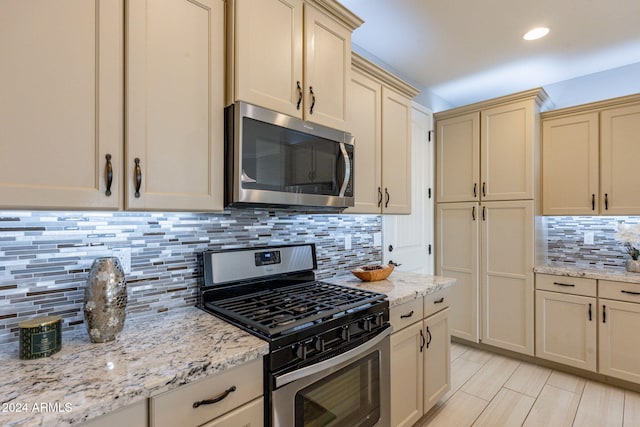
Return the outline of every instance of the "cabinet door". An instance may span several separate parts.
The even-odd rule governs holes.
[[[158,2],[142,0],[128,2],[127,99],[126,168],[127,172],[126,205],[128,209],[209,211],[222,209],[223,175],[223,121],[224,3],[220,0],[174,0]],[[137,178],[141,179],[140,192],[135,191]],[[139,171],[135,159],[139,159]]]
[[[529,355],[534,355],[534,287],[533,278],[534,256],[534,226],[533,201],[520,201],[518,202],[488,202],[482,206],[481,260],[482,330],[482,342],[498,347]]]
[[[436,202],[479,201],[480,151],[480,116],[477,111],[469,114],[437,121],[436,130],[436,143],[437,179]]]
[[[592,215],[598,213],[599,197],[599,117],[597,112],[544,120],[542,124],[542,202],[543,215]]]
[[[441,203],[437,205],[436,230],[436,274],[457,279],[456,285],[451,288],[450,307],[450,322],[452,335],[469,341],[478,342],[479,336],[479,213],[479,204],[471,202],[465,203]]]
[[[599,372],[603,374],[640,384],[640,365],[637,360],[640,353],[640,342],[637,338],[637,334],[640,329],[640,304],[602,299],[599,300]]]
[[[391,347],[391,380],[390,384],[391,408],[391,426],[412,426],[423,414],[423,350],[424,337],[421,333],[424,322],[420,321],[404,329],[391,335],[390,343]]]
[[[482,124],[480,164],[481,176],[481,198],[486,201],[501,200],[518,200],[534,198],[534,138],[538,133],[535,127],[535,101],[522,101],[485,110],[481,113]]]
[[[601,186],[600,213],[610,215],[635,215],[640,214],[640,186],[637,178],[638,158],[640,158],[640,144],[638,140],[640,133],[640,105],[630,106],[606,110],[601,113]]]
[[[304,99],[304,119],[333,128],[348,131],[348,110],[349,90],[351,82],[351,31],[320,11],[307,4],[304,9],[304,38],[305,42],[304,63],[305,94]]]
[[[536,290],[536,356],[541,358],[591,371],[596,371],[596,345],[597,321],[596,317],[597,307],[595,298]]]
[[[354,173],[355,206],[344,211],[348,213],[380,213],[382,200],[381,177],[381,132],[382,128],[381,97],[382,88],[380,84],[356,70],[352,70],[352,77],[351,92],[352,96],[350,104],[350,131],[355,138],[354,155],[355,162]]]
[[[426,338],[426,342],[424,352],[424,412],[429,411],[450,388],[450,337],[448,317],[449,309],[445,309],[431,316],[424,321],[425,327],[424,331]]]
[[[262,427],[264,424],[264,405],[263,398],[259,398],[208,423],[202,425],[201,427],[224,427],[231,426],[254,427]]]
[[[410,99],[386,87],[382,87],[382,159],[383,213],[392,214],[411,214],[411,103]]]
[[[234,85],[235,99],[251,103],[296,117],[302,118],[303,66],[303,0],[234,0],[229,3],[229,11],[234,14],[229,21],[233,28],[232,35],[235,77]],[[234,73],[230,71],[229,76],[234,78]]]
[[[62,0],[54,2],[26,1],[4,1],[0,5],[0,116],[0,208],[70,209],[121,208],[123,125],[123,10],[122,1],[107,2]],[[113,178],[109,196],[107,196],[107,155],[111,158]]]

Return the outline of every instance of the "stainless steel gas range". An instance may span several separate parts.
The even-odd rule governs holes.
[[[205,280],[200,292],[200,308],[224,319],[269,342],[270,351],[264,360],[265,410],[265,425],[277,427],[310,426],[388,426],[390,408],[389,385],[389,338],[390,332],[388,303],[386,295],[315,280],[314,271],[317,267],[315,244],[302,244],[204,252]]]

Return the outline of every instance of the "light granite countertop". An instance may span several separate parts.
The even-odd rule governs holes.
[[[0,425],[7,427],[28,426],[59,426],[76,425],[86,420],[94,418],[149,397],[261,357],[268,352],[268,343],[197,308],[192,307],[141,318],[128,319],[118,340],[100,344],[91,343],[86,332],[64,333],[61,351],[47,358],[23,361],[18,358],[18,346],[5,346],[0,355],[0,406]],[[43,412],[36,410],[41,403],[57,405],[61,411]]]
[[[621,268],[598,268],[582,267],[578,265],[568,265],[553,263],[541,265],[534,267],[534,273],[548,274],[555,275],[596,279],[632,283],[640,283],[640,274],[628,272]]]
[[[352,275],[339,276],[326,281],[337,284],[344,285],[386,294],[388,297],[390,307],[401,304],[426,295],[439,291],[455,284],[457,279],[440,276],[436,276],[418,273],[403,272],[395,270],[386,280],[371,282],[364,282]]]

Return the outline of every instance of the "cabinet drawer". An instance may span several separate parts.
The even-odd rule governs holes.
[[[570,294],[596,297],[596,279],[579,278],[575,277],[563,276],[540,274],[536,274],[536,289],[541,290],[545,290]]]
[[[600,298],[613,299],[622,301],[640,303],[640,284],[603,280],[598,280],[598,293]]]
[[[429,294],[424,297],[424,303],[423,312],[425,318],[433,314],[446,308],[450,306],[450,301],[449,294],[450,288],[446,288],[436,292]]]
[[[423,319],[423,298],[419,297],[411,301],[391,308],[390,311],[390,322],[393,327],[393,332],[399,331],[405,327]]]
[[[256,398],[263,394],[263,368],[261,358],[222,373],[178,388],[151,398],[149,412],[151,427],[168,427],[179,426],[184,427],[199,426]],[[193,403],[208,399],[212,399],[222,395],[233,386],[237,387],[234,392],[229,393],[227,397],[216,403],[201,406],[194,408]]]

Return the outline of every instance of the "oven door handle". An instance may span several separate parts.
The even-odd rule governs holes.
[[[275,382],[276,388],[280,387],[300,379],[335,367],[346,361],[356,358],[365,353],[376,346],[391,334],[393,328],[390,326],[374,338],[353,349],[327,360],[275,377]]]

